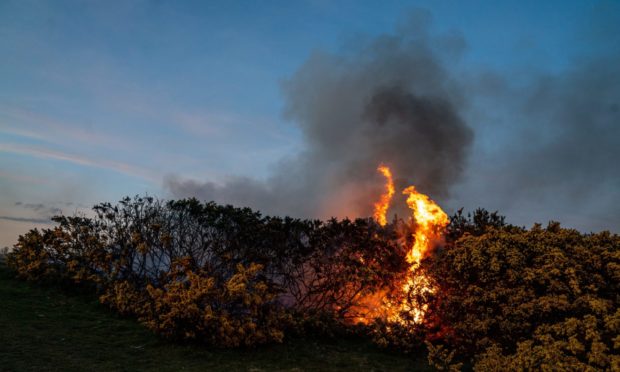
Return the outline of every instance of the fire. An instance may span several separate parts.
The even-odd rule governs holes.
[[[411,289],[415,288],[421,291],[433,293],[434,289],[431,285],[427,277],[423,275],[415,275],[415,270],[419,266],[421,261],[435,246],[442,238],[442,232],[449,222],[447,214],[432,200],[426,195],[418,192],[414,186],[410,186],[403,190],[403,194],[408,195],[406,202],[413,214],[413,219],[415,222],[413,235],[414,239],[413,245],[407,254],[406,259],[409,264],[409,275],[402,289],[405,295],[409,293]],[[402,323],[403,320],[400,315],[402,312],[409,313],[412,317],[414,322],[418,323],[422,320],[427,309],[425,307],[419,308],[412,307],[410,303],[404,299],[397,308],[399,309],[387,319],[394,322]]]
[[[364,316],[355,320],[365,323],[369,323],[371,317],[379,315],[390,322],[405,324],[406,320],[402,318],[401,314],[406,313],[417,323],[421,322],[427,309],[422,307],[417,307],[406,300],[409,293],[412,289],[419,291],[432,293],[434,289],[426,276],[415,273],[422,260],[442,240],[442,232],[449,222],[447,214],[428,196],[417,191],[413,185],[403,189],[403,194],[407,195],[406,204],[412,212],[412,235],[414,241],[405,258],[409,264],[407,276],[400,289],[402,296],[393,296],[405,298],[399,302],[392,303],[386,299],[388,292],[382,291],[366,298],[361,299],[360,304],[371,310]],[[386,192],[382,194],[379,202],[375,204],[375,210],[374,217],[381,226],[385,226],[387,222],[385,216],[394,193],[394,188],[391,171],[386,165],[382,165],[377,169],[386,177]]]
[[[381,196],[379,201],[374,204],[374,218],[381,226],[385,226],[387,222],[386,214],[393,196],[395,192],[395,188],[393,182],[392,174],[390,168],[384,165],[381,165],[376,169],[386,178],[385,191]]]
[[[408,196],[406,201],[409,208],[412,210],[415,223],[415,230],[413,234],[415,243],[407,255],[407,261],[412,265],[412,269],[415,269],[425,255],[428,254],[433,247],[442,237],[441,233],[449,222],[447,214],[433,201],[426,195],[418,192],[414,186],[408,186],[402,193]]]

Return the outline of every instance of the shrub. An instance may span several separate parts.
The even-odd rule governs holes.
[[[105,202],[94,207],[95,217],[56,217],[57,227],[24,233],[6,260],[21,278],[81,286],[98,291],[100,301],[123,315],[134,316],[159,335],[170,339],[195,340],[219,347],[234,347],[281,341],[287,333],[308,331],[332,334],[342,331],[370,335],[380,346],[391,346],[407,353],[428,345],[430,364],[449,371],[460,368],[463,362],[479,370],[532,369],[614,370],[620,368],[620,237],[609,233],[583,234],[551,222],[546,229],[538,225],[529,230],[506,224],[503,217],[480,209],[466,217],[459,210],[446,230],[446,240],[411,273],[404,256],[412,243],[411,226],[398,220],[382,228],[371,219],[315,221],[263,216],[247,208],[237,208],[189,199],[163,202],[148,197],[124,198],[116,206]],[[386,298],[393,304],[405,304],[397,322],[372,308]],[[411,274],[425,284],[409,286],[408,293],[402,293],[403,283]],[[424,320],[415,319],[412,308],[425,309]],[[354,326],[361,319],[366,324]]]
[[[250,209],[199,202],[194,199],[164,202],[148,197],[124,198],[116,206],[105,202],[94,207],[96,217],[55,217],[58,226],[51,229],[33,230],[21,237],[8,261],[22,278],[41,281],[58,281],[67,284],[88,284],[99,291],[100,301],[123,315],[135,316],[161,336],[177,339],[194,339],[224,347],[256,344],[282,340],[286,329],[302,332],[309,328],[318,329],[348,324],[366,310],[359,303],[361,297],[374,293],[389,285],[404,267],[404,254],[396,242],[394,230],[382,228],[370,219],[317,221],[264,217]]]
[[[197,339],[219,347],[232,347],[282,341],[285,327],[289,321],[286,312],[276,301],[277,291],[272,284],[261,277],[262,265],[252,264],[246,267],[238,263],[233,275],[225,280],[210,275],[208,270],[192,271],[187,262],[179,261],[167,276],[166,283],[159,288],[149,285],[147,289],[150,306],[141,313],[141,319],[152,329],[168,338],[181,339]]]
[[[556,223],[550,223],[546,229],[536,226],[530,230],[512,228],[491,228],[477,236],[466,233],[454,243],[423,263],[439,288],[435,296],[428,301],[429,314],[450,327],[440,340],[456,350],[459,354],[476,359],[478,369],[485,370],[494,366],[511,366],[517,369],[538,369],[553,365],[564,365],[574,369],[606,369],[617,363],[618,341],[617,315],[619,302],[618,271],[620,260],[620,237],[605,232],[597,234],[581,234],[575,230],[563,229]]]

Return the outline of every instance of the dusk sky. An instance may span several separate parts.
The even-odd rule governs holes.
[[[333,204],[336,199],[352,204],[358,199],[340,197],[379,163],[393,158],[404,180],[418,185],[450,213],[482,207],[505,214],[508,222],[524,226],[556,220],[582,231],[620,230],[620,1],[261,1],[2,1],[0,8],[0,247],[15,244],[18,235],[34,227],[45,227],[51,214],[85,212],[96,203],[144,193],[166,199],[193,196],[297,217],[358,216],[363,209]],[[394,134],[399,143],[359,140],[343,143],[325,141],[341,128],[354,133],[359,118],[368,119],[368,104],[386,81],[395,82],[400,102],[427,97],[446,103],[455,125],[425,153],[418,137]],[[324,175],[335,170],[356,175],[337,177]],[[322,146],[342,147],[326,155]],[[411,143],[399,158],[394,150]],[[373,154],[356,158],[349,152]]]

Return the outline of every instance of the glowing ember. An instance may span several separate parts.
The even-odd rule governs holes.
[[[400,289],[401,295],[392,297],[404,299],[399,302],[392,303],[386,299],[388,295],[387,291],[381,291],[360,300],[360,306],[367,309],[363,316],[356,318],[358,322],[367,323],[375,317],[381,317],[391,322],[404,324],[408,321],[401,316],[404,314],[415,323],[421,322],[426,311],[425,307],[417,307],[407,300],[408,294],[413,290],[419,293],[424,292],[430,293],[434,291],[427,276],[414,273],[421,261],[442,239],[442,232],[449,222],[447,214],[432,200],[426,195],[418,192],[414,186],[410,186],[402,191],[407,197],[406,203],[412,211],[413,228],[412,235],[414,239],[413,245],[407,252],[406,259],[409,264],[408,274]],[[386,191],[375,205],[374,217],[381,226],[385,226],[386,222],[385,215],[389,206],[394,190],[391,170],[382,164],[378,169],[386,178]]]
[[[377,169],[386,178],[385,191],[381,196],[379,202],[374,204],[374,218],[381,226],[385,226],[387,222],[386,216],[389,205],[393,196],[395,192],[392,175],[390,168],[384,165],[380,165]]]

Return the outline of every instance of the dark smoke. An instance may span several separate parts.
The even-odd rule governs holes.
[[[382,192],[383,179],[376,172],[377,165],[384,163],[393,169],[399,191],[408,184],[415,184],[421,191],[439,199],[447,197],[451,187],[463,172],[473,135],[461,116],[464,100],[459,87],[443,66],[444,57],[456,58],[465,45],[459,36],[432,38],[424,26],[429,17],[421,12],[396,34],[381,36],[374,40],[360,42],[355,48],[342,51],[338,54],[315,52],[283,86],[286,103],[285,116],[298,125],[303,135],[305,146],[295,158],[283,160],[266,183],[238,176],[221,185],[210,182],[205,183],[168,177],[165,182],[174,197],[196,196],[201,199],[252,207],[270,214],[284,214],[302,217],[357,216],[371,216],[372,204]],[[404,197],[397,194],[394,202],[403,204]]]

